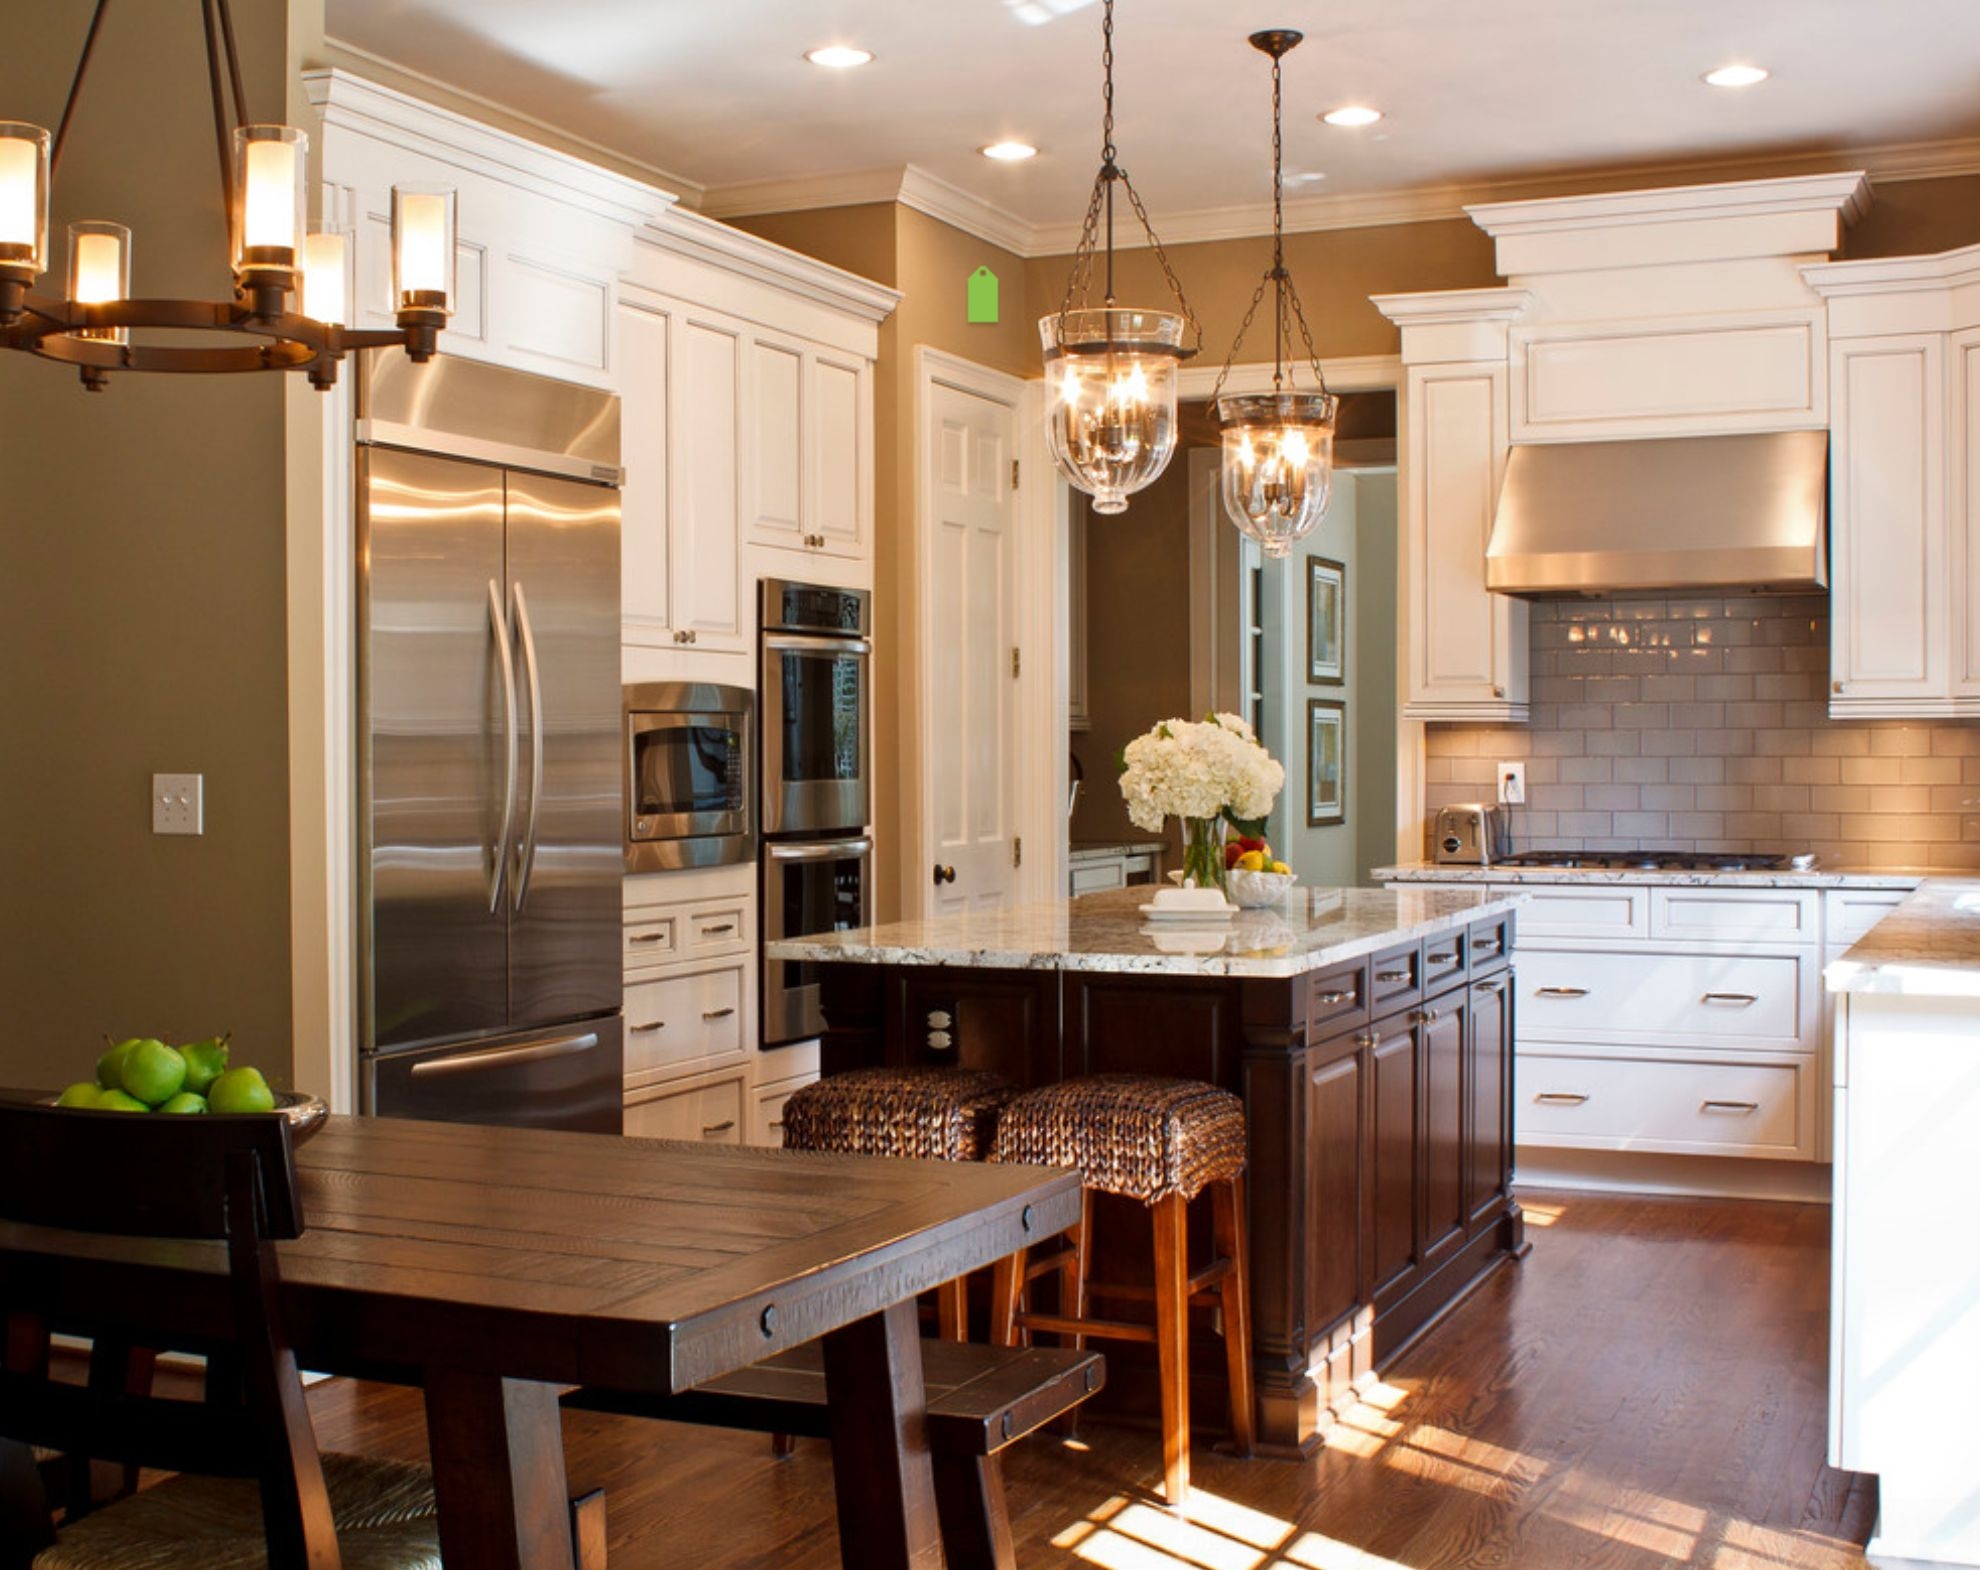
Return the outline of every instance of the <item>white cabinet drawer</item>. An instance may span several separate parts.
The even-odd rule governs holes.
[[[747,903],[738,901],[730,904],[691,909],[687,914],[683,958],[696,958],[747,951],[752,941]]]
[[[744,1110],[744,1083],[741,1074],[694,1088],[629,1098],[624,1109],[624,1133],[631,1137],[683,1140],[707,1143],[738,1144],[742,1141]]]
[[[669,961],[677,957],[679,941],[678,915],[670,911],[628,911],[624,928],[624,962],[631,969]]]
[[[625,1083],[629,1088],[663,1078],[716,1067],[744,1055],[744,968],[739,963],[629,984],[625,992]]]
[[[1096,891],[1120,888],[1126,885],[1125,867],[1120,859],[1073,864],[1070,876],[1071,891],[1074,896]]]
[[[817,1078],[816,1073],[806,1078],[782,1081],[758,1088],[754,1091],[749,1143],[778,1149],[783,1143],[782,1115],[785,1104],[794,1093]]]
[[[1652,938],[1715,942],[1746,941],[1813,944],[1817,941],[1818,899],[1814,893],[1789,890],[1744,890],[1680,887],[1650,889],[1650,928]]]
[[[1832,956],[1837,955],[1864,937],[1888,914],[1908,897],[1907,892],[1899,890],[1832,890],[1825,897],[1825,943]]]
[[[624,920],[624,960],[629,973],[679,961],[696,961],[713,957],[749,953],[755,941],[754,901],[746,895],[732,894],[679,903],[628,907]]]
[[[1517,1071],[1516,1140],[1525,1145],[1810,1159],[1812,1155],[1813,1068],[1803,1063],[1739,1064],[1520,1054]]]
[[[1813,1052],[1818,1038],[1810,1020],[1816,1004],[1813,955],[1585,952],[1530,948],[1522,941],[1518,951],[1519,1041],[1623,1042],[1650,1045],[1718,1044],[1745,1049]]]
[[[1520,945],[1534,938],[1641,939],[1649,933],[1649,889],[1607,885],[1592,887],[1568,887],[1520,883],[1490,888],[1491,898],[1527,895],[1527,903],[1518,910],[1517,928]]]

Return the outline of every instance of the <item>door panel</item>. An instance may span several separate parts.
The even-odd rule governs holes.
[[[1474,1226],[1501,1202],[1509,1184],[1508,1097],[1507,1070],[1512,1061],[1509,993],[1504,979],[1475,982],[1469,993],[1468,1053],[1469,1059],[1467,1096],[1470,1120],[1467,1151],[1467,1207],[1470,1223]]]
[[[1369,1058],[1372,1078],[1371,1201],[1372,1288],[1377,1295],[1400,1295],[1413,1275],[1418,1261],[1416,1215],[1417,1178],[1418,1052],[1415,1031],[1399,1030],[1395,1033],[1379,1032]]]
[[[619,661],[619,500],[612,490],[512,471],[507,479],[509,599],[518,673],[522,788],[510,871],[511,955],[509,998],[512,1022],[519,1027],[607,1012],[619,1007],[623,857]]]
[[[1441,1249],[1461,1242],[1465,1231],[1464,1073],[1465,1017],[1462,1008],[1434,1010],[1432,1018],[1422,1026],[1425,1136],[1424,1194],[1425,1198],[1424,1255],[1427,1263],[1434,1262]]]
[[[928,456],[933,514],[927,519],[929,559],[922,716],[926,802],[921,875],[927,910],[936,913],[989,909],[1008,904],[1012,888],[1015,743],[1012,581],[1016,507],[1008,479],[1016,416],[1010,407],[945,386],[932,387]]]
[[[698,648],[741,649],[744,617],[740,570],[743,358],[740,332],[723,324],[688,317],[677,322],[673,341],[678,358],[672,374],[676,438],[674,460],[678,489],[672,516],[677,524],[671,536],[674,555],[674,628],[692,634]]]
[[[507,1024],[507,888],[500,849],[510,758],[508,691],[501,657],[508,641],[501,471],[445,459],[368,447],[359,456],[361,596],[360,702],[369,722],[361,738],[371,963],[363,1045],[392,1046],[502,1029]]]

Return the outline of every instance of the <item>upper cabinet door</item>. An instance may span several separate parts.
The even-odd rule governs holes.
[[[799,346],[757,336],[749,345],[750,461],[748,466],[752,484],[749,533],[753,544],[800,547],[809,529],[803,433],[805,418],[805,354]]]
[[[1955,641],[1953,693],[1970,707],[1980,696],[1980,329],[1969,329],[1953,335],[1950,341],[1951,440],[1948,579],[1954,600],[1953,634]]]
[[[1927,333],[1846,339],[1832,342],[1831,562],[1832,592],[1831,710],[1835,714],[1904,713],[1906,703],[1943,704],[1947,694],[1944,338]]]
[[[1503,361],[1412,366],[1407,375],[1408,447],[1405,464],[1410,612],[1410,688],[1404,714],[1413,719],[1526,721],[1529,687],[1528,615],[1525,602],[1487,591],[1485,584],[1486,553],[1508,446],[1507,369]]]
[[[622,636],[624,643],[658,647],[672,644],[670,524],[671,513],[668,402],[673,317],[661,307],[622,302],[618,309],[619,386],[622,400],[623,464],[626,470],[622,496]]]
[[[869,547],[872,500],[871,371],[867,362],[816,355],[809,359],[808,456],[813,489],[810,521],[816,549],[846,555],[862,555]]]
[[[741,506],[744,442],[744,336],[738,327],[719,318],[688,311],[677,322],[674,345],[674,528],[672,532],[674,573],[674,627],[700,650],[741,650],[744,646],[744,611],[740,562]]]

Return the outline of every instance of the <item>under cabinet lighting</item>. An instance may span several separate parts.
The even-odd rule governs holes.
[[[1731,64],[1709,71],[1701,79],[1708,85],[1725,88],[1738,88],[1756,85],[1769,78],[1769,72],[1765,68],[1748,64]]]
[[[1320,118],[1329,125],[1344,128],[1357,128],[1375,124],[1384,117],[1380,110],[1366,106],[1351,105],[1334,109],[1323,114]]]
[[[829,45],[810,50],[804,57],[808,62],[829,69],[849,69],[870,63],[874,57],[870,51],[851,46]]]

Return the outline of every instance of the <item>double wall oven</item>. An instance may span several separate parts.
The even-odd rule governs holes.
[[[768,579],[761,583],[761,927],[764,943],[861,926],[871,920],[871,600],[869,592]],[[816,966],[770,959],[761,957],[763,1046],[772,1049],[814,1038],[823,1027]]]

